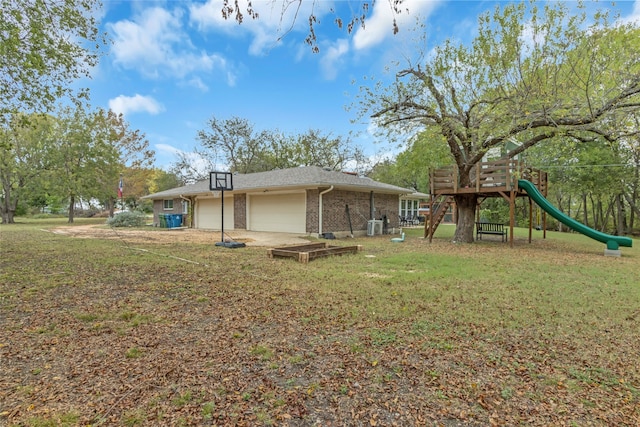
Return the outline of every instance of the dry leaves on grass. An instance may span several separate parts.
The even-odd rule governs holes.
[[[464,318],[464,312],[500,304],[482,296],[451,299],[435,292],[429,300],[419,300],[417,295],[404,296],[418,308],[408,314],[367,312],[379,297],[390,307],[401,297],[397,282],[401,268],[393,262],[403,251],[409,252],[423,241],[408,242],[402,247],[381,245],[370,248],[377,258],[365,258],[350,289],[336,286],[354,269],[355,258],[316,261],[304,266],[290,260],[269,260],[263,249],[214,252],[206,257],[208,266],[150,257],[105,244],[52,235],[38,243],[37,259],[18,265],[17,260],[33,255],[34,241],[6,245],[4,262],[12,262],[12,272],[0,294],[0,359],[0,422],[10,425],[171,425],[405,426],[618,425],[636,426],[640,418],[640,375],[634,366],[639,350],[637,342],[628,340],[630,324],[609,324],[607,333],[589,331],[585,322],[571,331],[547,329],[542,320],[523,328],[504,323],[500,328]],[[499,246],[457,246],[435,243],[429,260],[454,255],[454,262],[494,252],[504,257]],[[408,284],[425,271],[437,271],[437,265],[416,265],[407,276]],[[459,316],[438,312],[436,303],[460,311]],[[354,293],[357,286],[363,286],[364,294]],[[380,271],[367,270],[366,262]],[[454,286],[471,286],[462,280]]]

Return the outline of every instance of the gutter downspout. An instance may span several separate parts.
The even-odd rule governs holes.
[[[323,226],[322,228],[323,220],[323,195],[328,193],[332,191],[334,189],[334,185],[331,185],[331,187],[319,193],[319,219],[318,230],[319,230],[318,234],[319,238],[323,233]]]
[[[193,204],[191,199],[185,197],[181,194],[178,196],[183,200],[187,201],[189,204],[189,208],[192,212],[193,210]],[[193,222],[193,215],[189,215],[189,212],[187,212],[187,214],[191,220],[190,222]],[[192,224],[189,224],[189,227],[193,229]]]
[[[370,193],[370,220],[374,220],[375,218],[375,214],[374,197],[374,193],[372,190]]]

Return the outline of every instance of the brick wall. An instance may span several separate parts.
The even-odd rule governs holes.
[[[247,225],[246,222],[247,218],[246,217],[247,195],[243,193],[241,194],[234,194],[234,229],[246,229]]]
[[[334,190],[323,195],[323,218],[322,232],[343,233],[349,233],[350,229],[345,207],[348,205],[353,232],[366,232],[370,213],[370,192],[355,192],[340,190]],[[398,213],[399,197],[395,195],[380,194],[376,193],[374,197],[374,218],[379,219],[386,214],[390,221],[389,227],[398,227]],[[320,232],[319,227],[319,193],[325,189],[313,189],[306,192],[307,209],[306,216],[306,232],[311,234]],[[247,205],[247,194],[234,194],[234,229],[246,229],[247,225],[246,209]],[[182,199],[175,198],[172,210],[163,210],[163,200],[153,200],[154,216],[154,224],[160,225],[159,214],[182,214]]]
[[[307,208],[306,217],[306,233],[319,233],[319,195],[320,191],[317,189],[312,190],[307,190],[306,195],[306,204]]]
[[[399,227],[399,195],[384,195],[380,194],[376,196],[375,202],[376,206],[376,219],[380,219],[382,215],[386,215],[388,220],[388,227]]]
[[[371,196],[369,192],[355,192],[339,190],[335,190],[328,193],[323,196],[323,232],[350,232],[349,221],[346,212],[346,207],[348,204],[352,228],[354,232],[361,231],[366,232],[371,212]],[[375,193],[373,198],[374,200],[374,219],[380,219],[384,214],[389,218],[391,227],[397,227],[399,196],[395,195],[381,194]],[[307,214],[307,220],[309,220],[309,214]]]
[[[174,198],[173,201],[173,209],[170,210],[164,209],[164,200],[153,200],[153,209],[154,213],[153,222],[156,225],[160,226],[159,214],[183,214],[182,202],[182,198]]]

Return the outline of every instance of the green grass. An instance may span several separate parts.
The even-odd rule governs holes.
[[[250,354],[258,357],[262,360],[265,361],[270,360],[273,356],[273,350],[266,346],[262,345],[258,345],[250,349]]]
[[[10,362],[0,381],[0,388],[10,393],[0,397],[0,422],[9,425],[86,425],[98,422],[133,425],[173,422],[222,424],[279,425],[295,418],[299,424],[312,423],[309,413],[345,419],[361,410],[362,419],[417,424],[411,413],[443,414],[434,422],[467,421],[469,417],[486,426],[493,412],[507,424],[625,425],[619,420],[640,418],[640,373],[636,367],[640,346],[637,335],[640,312],[639,245],[622,249],[622,258],[603,257],[604,245],[575,233],[536,232],[530,244],[527,229],[516,229],[514,247],[491,239],[469,245],[452,244],[453,226],[440,226],[432,243],[421,238],[423,229],[406,229],[406,242],[392,244],[387,236],[337,240],[338,245],[362,244],[365,250],[357,254],[317,259],[305,265],[290,259],[268,259],[265,247],[229,250],[208,245],[178,242],[172,244],[140,243],[135,246],[152,252],[133,251],[121,240],[80,239],[42,231],[66,224],[64,219],[18,220],[20,224],[0,226],[0,352]],[[377,403],[394,401],[394,410],[407,416],[398,422]],[[532,423],[522,414],[521,408],[535,408]],[[78,224],[104,224],[104,219],[78,220]],[[198,262],[194,264],[156,254],[169,254]]]

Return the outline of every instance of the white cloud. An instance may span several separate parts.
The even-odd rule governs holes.
[[[168,144],[158,143],[159,144],[155,144],[155,149],[160,153],[168,154],[173,155],[177,155],[183,152],[183,151]]]
[[[431,14],[442,0],[427,1],[421,0],[405,0],[402,4],[402,12],[397,14],[392,9],[391,2],[379,1],[375,3],[372,14],[366,19],[364,27],[359,27],[356,31],[353,38],[353,43],[356,50],[368,49],[381,43],[388,38],[393,37],[393,21],[395,17],[398,26],[401,32],[405,28],[412,26],[416,16],[421,16],[424,20]]]
[[[121,95],[109,100],[108,103],[110,109],[117,114],[127,115],[128,113],[145,112],[154,115],[158,114],[164,110],[164,106],[151,97],[137,94],[133,96],[129,96]]]
[[[209,87],[203,82],[201,78],[197,77],[188,80],[186,83],[189,86],[194,87],[198,89],[202,92],[207,92],[209,91]]]
[[[226,74],[232,72],[226,59],[219,55],[195,50],[188,35],[182,28],[182,22],[183,12],[178,7],[170,11],[160,7],[150,7],[139,12],[132,21],[127,19],[107,25],[113,36],[113,43],[112,52],[115,63],[129,69],[135,69],[145,76],[156,78],[173,77],[184,78],[193,73],[221,70]]]
[[[249,53],[253,55],[262,55],[267,51],[281,44],[281,38],[290,33],[298,33],[293,37],[298,37],[299,33],[308,31],[308,17],[312,14],[320,19],[330,12],[334,2],[326,1],[305,1],[301,2],[291,1],[255,0],[251,1],[253,10],[259,14],[258,20],[251,18],[247,12],[248,0],[238,0],[239,7],[243,15],[243,22],[239,25],[235,19],[235,15],[225,20],[222,16],[220,0],[208,0],[203,4],[194,4],[189,7],[190,21],[200,30],[220,31],[240,37],[249,34],[252,38],[249,48]]]
[[[226,78],[227,76],[227,84],[232,87],[234,87],[236,84],[237,80],[237,76],[235,73],[229,72],[228,71]]]
[[[349,42],[345,39],[339,39],[332,45],[328,47],[324,47],[322,51],[323,53],[320,63],[323,73],[325,79],[330,80],[334,80],[337,75],[339,65],[343,56],[349,52]]]
[[[631,14],[623,19],[623,22],[628,23],[633,23],[640,24],[640,0],[636,0],[634,3],[633,10]]]
[[[172,156],[175,162],[184,159],[189,164],[190,174],[198,179],[208,176],[210,171],[215,170],[225,170],[228,168],[223,165],[214,164],[208,159],[204,157],[200,154],[194,151],[185,151],[168,144],[159,143],[154,145],[154,146],[158,155],[165,157]]]

